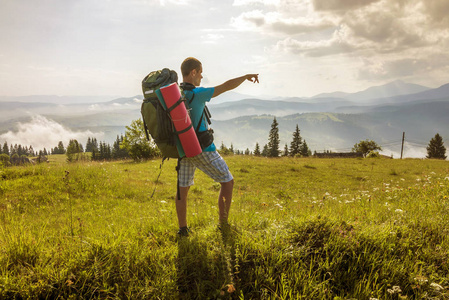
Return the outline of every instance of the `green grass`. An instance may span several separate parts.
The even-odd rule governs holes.
[[[428,160],[348,159],[273,159],[239,156],[225,158],[235,178],[235,187],[230,219],[231,230],[217,231],[218,218],[217,202],[219,186],[199,171],[189,195],[188,220],[193,232],[189,238],[178,240],[175,206],[176,176],[174,159],[165,163],[158,181],[160,161],[150,161],[145,163],[121,162],[98,162],[66,163],[63,156],[50,156],[50,162],[35,166],[13,167],[0,169],[0,299],[318,299],[449,299],[449,162]],[[150,197],[156,186],[154,197]]]

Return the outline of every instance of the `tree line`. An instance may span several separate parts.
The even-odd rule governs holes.
[[[0,147],[0,166],[5,165],[3,166],[16,165],[20,165],[33,162],[33,163],[37,163],[42,162],[46,160],[46,154],[42,151],[35,151],[32,146],[22,146],[21,144],[17,144],[8,146],[8,142],[4,142],[3,146]],[[35,157],[35,160],[30,160],[30,157]]]
[[[123,144],[124,136],[122,135],[118,136],[118,135],[112,146],[107,143],[102,141],[98,142],[96,138],[92,137],[88,137],[86,144],[85,150],[83,149],[83,145],[75,139],[70,140],[65,152],[68,161],[70,162],[84,160],[102,161],[126,159],[130,157],[127,149],[120,146]],[[62,141],[58,147],[63,148]],[[90,157],[85,154],[90,153]]]
[[[229,148],[222,143],[218,150],[219,153],[223,155],[250,155],[270,157],[289,156],[295,157],[302,156],[310,156],[311,152],[308,147],[306,141],[302,139],[298,124],[292,135],[292,140],[289,147],[286,143],[283,151],[280,150],[279,125],[275,117],[274,118],[268,138],[268,142],[261,148],[258,142],[252,152],[248,147],[245,151],[239,150],[235,150],[232,144]],[[145,134],[142,119],[132,121],[131,126],[126,126],[126,130],[124,139],[121,146],[128,150],[130,157],[135,160],[149,159],[161,156],[161,154],[154,141],[147,139]]]
[[[138,161],[162,156],[154,141],[146,139],[142,119],[138,119],[133,121],[126,129],[125,135],[118,135],[112,146],[105,142],[98,142],[96,138],[92,137],[88,137],[85,148],[75,139],[70,140],[66,148],[61,140],[49,153],[45,148],[39,151],[35,151],[32,146],[9,145],[6,141],[0,149],[0,165],[8,166],[12,164],[17,165],[32,162],[43,162],[47,160],[47,155],[60,154],[66,154],[68,161],[90,160],[97,161],[125,159],[129,158]],[[311,155],[311,151],[306,142],[301,136],[298,123],[295,130],[292,134],[292,139],[289,146],[286,143],[283,150],[280,149],[279,126],[275,116],[268,136],[268,142],[261,148],[259,143],[257,142],[253,151],[248,148],[244,151],[234,149],[232,143],[229,149],[222,143],[218,151],[223,155],[237,154],[238,155],[250,155],[268,157],[278,157],[282,156],[301,157],[307,157]],[[427,158],[446,159],[446,149],[444,145],[442,137],[437,133],[430,141],[427,147]],[[383,150],[376,142],[369,140],[365,140],[355,144],[351,152],[360,152],[366,157],[375,157],[380,155],[375,150]],[[30,157],[35,157],[31,162]]]
[[[38,163],[48,161],[47,155],[66,154],[68,162],[84,160],[92,160],[97,161],[112,160],[127,159],[130,157],[126,148],[122,147],[124,136],[122,135],[117,137],[112,146],[105,142],[98,142],[96,138],[92,137],[88,138],[85,149],[82,144],[75,139],[71,139],[66,148],[61,140],[58,145],[48,151],[45,147],[43,150],[35,151],[32,146],[24,146],[17,144],[8,146],[6,141],[0,149],[0,166],[19,165],[29,163]]]

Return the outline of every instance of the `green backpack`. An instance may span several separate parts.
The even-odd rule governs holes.
[[[164,68],[164,69],[151,72],[142,80],[142,88],[144,99],[141,108],[141,112],[144,125],[144,129],[148,140],[150,134],[164,158],[180,158],[176,144],[176,131],[168,113],[161,104],[156,95],[156,90],[171,83],[178,81],[178,77],[175,71]]]

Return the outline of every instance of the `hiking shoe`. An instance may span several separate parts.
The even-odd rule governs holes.
[[[178,233],[177,231],[178,236],[183,237],[188,237],[190,232],[191,232],[189,228],[186,226],[187,227],[183,227],[178,230]]]

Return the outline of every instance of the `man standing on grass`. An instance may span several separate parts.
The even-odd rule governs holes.
[[[232,176],[226,163],[217,151],[213,141],[211,144],[203,148],[202,154],[190,158],[184,157],[180,162],[178,179],[179,181],[179,194],[176,201],[176,207],[179,226],[178,234],[182,236],[188,236],[189,232],[187,225],[187,199],[189,188],[194,182],[194,174],[197,167],[214,180],[220,183],[221,187],[218,199],[219,217],[220,226],[227,225],[229,212],[231,204],[234,181]],[[191,110],[190,115],[193,126],[197,128],[199,123],[199,132],[207,132],[208,126],[203,114],[205,104],[215,97],[225,92],[236,88],[246,80],[248,80],[254,83],[259,82],[258,78],[258,74],[249,74],[229,80],[218,86],[209,88],[200,87],[203,71],[201,62],[193,57],[189,57],[182,62],[181,71],[183,78],[181,85],[187,99],[193,99],[188,105]]]

